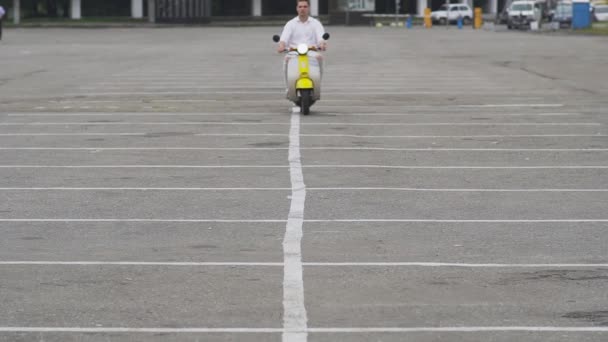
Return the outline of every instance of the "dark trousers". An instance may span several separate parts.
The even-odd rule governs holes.
[[[0,41],[2,38],[2,18],[0,18]]]

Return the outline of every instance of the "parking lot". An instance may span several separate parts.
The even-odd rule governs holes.
[[[270,37],[281,28],[51,29],[6,29],[0,50],[0,341],[450,341],[607,341],[608,335],[608,47],[606,38],[450,28],[412,29],[331,26],[322,97],[308,116],[300,116],[283,96],[281,60]]]

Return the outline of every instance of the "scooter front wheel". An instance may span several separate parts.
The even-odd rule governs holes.
[[[311,90],[301,90],[300,95],[301,93],[300,106],[300,113],[304,115],[308,115],[310,112],[310,106],[312,105],[311,100],[312,102],[312,94]]]

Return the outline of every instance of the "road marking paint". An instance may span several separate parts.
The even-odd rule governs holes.
[[[283,318],[283,326],[285,330],[282,336],[282,342],[306,342],[307,316],[304,299],[303,271],[301,249],[301,241],[303,234],[304,208],[306,196],[306,187],[304,183],[300,154],[300,114],[293,110],[291,118],[289,155],[290,171],[290,176],[292,187],[292,193],[291,204],[283,243],[284,257],[283,305],[284,309]]]

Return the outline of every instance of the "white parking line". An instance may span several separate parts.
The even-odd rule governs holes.
[[[516,264],[480,263],[451,263],[429,262],[335,262],[304,262],[304,266],[327,267],[345,267],[349,266],[360,267],[412,267],[447,267],[470,268],[604,268],[608,267],[608,263],[584,264],[522,264],[524,263]]]
[[[524,135],[520,134],[508,135],[368,135],[346,134],[300,134],[301,137],[358,138],[383,139],[458,139],[466,138],[468,139],[483,138],[531,138],[578,137],[606,138],[608,135],[600,134],[532,134]],[[0,136],[148,136],[156,134],[154,133],[108,133],[100,132],[98,133],[0,133]],[[275,133],[200,133],[184,132],[184,135],[205,136],[218,136],[259,137],[278,136],[287,137],[289,134]]]
[[[255,112],[239,113],[184,113],[151,112],[147,113],[137,112],[125,113],[94,113],[90,112],[86,113],[65,113],[47,112],[43,113],[40,112],[36,113],[15,113],[7,114],[8,117],[32,117],[30,116],[47,117],[80,116],[172,116],[260,116],[269,115],[284,116],[284,113]],[[465,115],[479,115],[492,116],[496,115],[503,116],[568,116],[583,115],[583,113],[567,112],[527,113],[493,113],[477,112],[473,113],[467,112],[437,113],[422,112],[410,113],[336,113],[329,112],[321,114],[322,117],[341,116],[392,116],[396,117],[403,116],[420,116],[441,115],[452,114],[460,116]]]
[[[98,327],[84,328],[80,327],[76,328],[70,327],[0,327],[0,332],[31,333],[117,333],[200,333],[282,333],[284,330],[280,328],[126,328]]]
[[[306,189],[310,191],[392,191],[415,192],[608,192],[608,189],[566,189],[568,188],[554,189],[549,188],[545,189],[540,188],[522,189],[500,189],[452,188],[410,188],[388,187],[312,187]],[[232,188],[188,187],[85,187],[0,187],[0,191],[288,191],[293,188]]]
[[[370,168],[393,169],[607,169],[608,166],[604,165],[600,165],[594,166],[590,165],[586,166],[577,166],[571,165],[559,166],[415,166],[383,165],[306,165],[302,167],[309,168]]]
[[[194,150],[207,151],[263,151],[284,150],[288,150],[288,147],[0,147],[0,150],[38,150],[42,151],[47,150],[74,151],[127,151],[131,150],[136,151],[181,151],[179,150],[188,151]],[[586,151],[590,149],[582,149]]]
[[[549,332],[558,332],[589,333],[608,332],[608,327],[596,326],[582,326],[570,327],[548,326],[488,326],[476,327],[459,326],[457,327],[348,327],[308,328],[303,332],[310,333],[418,333],[427,332],[431,333],[436,332],[442,333],[483,332],[534,332],[538,333]],[[118,327],[0,327],[0,332],[21,333],[158,333],[156,334],[165,333],[281,333],[285,330],[281,328],[164,328],[156,327],[140,328]]]
[[[428,267],[435,268],[439,267],[452,268],[608,268],[608,263],[551,263],[537,264],[515,263],[453,263],[431,262],[301,262],[299,266],[314,267]],[[208,267],[213,266],[228,267],[233,266],[256,267],[290,267],[291,263],[287,260],[283,262],[150,262],[128,261],[0,261],[0,266],[13,266],[17,265],[28,266],[104,266],[159,266],[182,267]],[[288,331],[293,331],[297,332],[306,330],[306,312],[299,312],[295,306],[297,304],[287,299],[295,299],[290,296],[284,295],[285,314],[290,317],[284,317],[284,328]],[[300,313],[304,316],[293,316]],[[300,309],[304,309],[302,301]],[[303,299],[303,292],[301,297],[296,300]]]
[[[317,107],[318,108],[339,106],[341,108],[371,108],[375,110],[379,108],[398,108],[402,109],[406,108],[425,109],[457,109],[490,108],[516,108],[520,107],[539,108],[564,107],[564,104],[473,104],[451,105],[405,105],[401,104],[389,105],[378,105],[360,104],[362,105],[353,104],[353,99],[323,99],[324,104]],[[185,99],[150,99],[145,102],[156,102],[161,103],[165,102],[169,103],[174,102],[213,102],[218,103],[233,102],[244,103],[248,102],[255,103],[287,103],[285,99],[280,98],[274,99],[224,99],[226,100],[210,99],[183,98]],[[77,99],[79,100],[62,99],[60,100],[49,100],[46,102],[55,104],[70,103],[144,103],[143,99],[115,99],[93,100]],[[327,102],[347,102],[347,104],[331,105]],[[29,104],[26,102],[16,102],[13,104]]]
[[[389,165],[303,165],[302,168],[333,168],[337,169],[346,168],[359,168],[363,169],[367,168],[378,169],[491,169],[584,169],[608,169],[607,165],[589,165],[577,166],[573,165],[557,166],[411,166]],[[172,168],[183,169],[181,168],[204,169],[241,168],[287,168],[290,166],[284,165],[0,165],[0,168],[74,168],[78,169],[97,168],[163,168],[169,169]]]
[[[152,125],[170,125],[174,126],[181,125],[222,125],[247,126],[289,125],[289,123],[281,122],[220,122],[210,121],[206,122],[202,121],[166,122],[99,122],[39,122],[15,123],[1,122],[0,126],[54,126],[58,125],[62,126],[71,125],[99,126],[101,125],[106,126],[141,125],[145,126]],[[549,123],[488,123],[484,122],[458,123],[442,122],[444,123],[365,123],[319,122],[308,122],[301,125],[306,126],[400,126],[602,126],[602,123],[590,122],[561,122],[557,123],[553,122]]]
[[[166,125],[203,125],[207,126],[216,125],[231,125],[244,126],[267,125],[279,125],[286,126],[290,124],[287,122],[268,122],[264,123],[256,122],[226,122],[204,121],[186,121],[180,122],[176,121],[172,122],[100,122],[97,121],[93,122],[40,122],[18,123],[10,123],[4,122],[0,123],[0,126],[64,126],[68,125],[103,126],[107,125],[112,126],[137,125],[142,125],[146,126],[151,125],[159,126]]]
[[[34,265],[57,266],[94,266],[98,265],[117,266],[162,266],[185,267],[197,267],[220,266],[250,266],[248,267],[259,266],[280,267],[284,266],[284,262],[147,262],[125,261],[119,261],[115,262],[107,261],[0,261],[0,266],[13,265]]]
[[[464,138],[468,138],[472,139],[479,138],[534,138],[538,137],[542,138],[549,137],[598,137],[603,138],[608,137],[608,135],[598,134],[531,134],[523,135],[525,134],[502,135],[367,135],[345,134],[300,134],[304,137],[336,137],[359,138],[366,138],[381,139],[385,138],[390,139],[428,139],[453,138],[457,139]]]
[[[193,187],[167,187],[165,188],[159,187],[87,187],[0,187],[0,191],[79,191],[288,191],[293,189],[291,188],[245,188],[215,188]]]
[[[99,133],[0,133],[0,136],[154,136],[157,134],[161,134],[164,132],[156,133],[105,133],[101,132]],[[246,133],[241,134],[239,133],[198,133],[184,132],[184,135],[203,136],[262,136],[266,137],[271,136],[278,136],[287,137],[289,134],[284,134],[264,133],[260,134]]]
[[[191,113],[183,112],[185,113],[173,112],[170,113],[166,112],[132,112],[110,113],[103,112],[101,113],[90,112],[84,113],[64,113],[46,112],[42,113],[38,112],[39,113],[15,113],[7,114],[8,117],[28,117],[33,116],[38,117],[42,117],[85,116],[138,116],[211,116],[260,116],[269,115],[285,117],[285,113],[258,112],[260,113],[253,112],[239,113],[234,112],[230,113]]]
[[[474,327],[460,326],[456,327],[350,327],[308,328],[303,332],[310,333],[405,333],[438,332],[442,333],[483,332],[562,332],[587,333],[608,332],[608,327],[596,326],[558,327],[560,326],[496,326]],[[23,333],[143,333],[254,333],[281,333],[285,330],[281,328],[162,328],[158,327],[140,328],[114,327],[0,327],[0,332]]]
[[[447,151],[455,152],[462,151],[477,151],[482,152],[486,151],[493,152],[555,152],[593,152],[608,151],[608,148],[391,148],[369,147],[307,147],[301,149],[308,150],[332,150],[347,151],[352,150],[356,151],[360,150],[365,151],[407,151],[424,152]]]
[[[372,223],[376,222],[381,223],[385,222],[396,223],[601,223],[608,222],[608,219],[515,219],[511,220],[491,219],[413,219],[305,219],[304,223]],[[45,219],[26,218],[14,219],[4,219],[0,218],[0,222],[36,222],[49,223],[53,222],[110,223],[122,222],[141,223],[169,223],[167,222],[176,223],[286,223],[287,219],[261,219],[257,220],[233,219],[139,219],[71,219],[67,218]]]
[[[0,133],[0,136],[144,136],[149,135],[149,133]]]
[[[514,219],[510,220],[498,219],[493,220],[491,219],[306,219],[305,223],[381,223],[385,222],[398,223],[599,223],[608,222],[608,219]]]
[[[306,196],[306,187],[304,183],[300,153],[300,115],[294,111],[291,117],[290,142],[288,159],[290,164],[290,177],[292,188],[291,204],[283,242],[284,260],[283,301],[283,326],[285,330],[282,336],[282,342],[306,342],[307,316],[304,299],[303,269],[302,265],[301,244],[303,233],[302,229],[304,217],[304,208]]]
[[[547,326],[505,326],[483,327],[413,327],[409,328],[391,327],[361,328],[309,328],[307,332],[314,333],[347,333],[400,332],[404,333],[427,332],[514,332],[608,332],[608,327],[569,327]]]
[[[98,90],[109,91],[131,90],[135,87],[139,90],[165,90],[169,87],[172,89],[207,89],[211,90],[224,89],[271,89],[275,91],[284,90],[284,87],[277,87],[277,82],[269,82],[257,84],[240,84],[227,85],[221,84],[209,85],[205,85],[195,82],[164,82],[155,85],[143,84],[141,82],[119,83],[105,83],[101,82],[96,86],[82,86],[78,88],[79,90],[86,91],[93,93]],[[326,86],[324,89],[328,89]]]
[[[531,104],[522,103],[520,104],[467,104],[457,105],[458,107],[467,108],[482,108],[513,107],[562,107],[565,105],[563,104],[555,104],[537,103]]]
[[[147,102],[160,103],[175,103],[173,102],[182,103],[205,103],[209,102],[216,103],[223,103],[228,102],[232,103],[237,102],[241,104],[246,103],[280,103],[285,104],[287,100],[283,99],[248,99],[250,100],[242,99],[236,99],[233,98],[224,100],[212,99],[151,99]],[[126,99],[124,100],[118,100],[114,102],[143,102],[140,100],[130,100]]]
[[[168,169],[173,168],[182,169],[180,168],[207,169],[239,168],[289,168],[289,165],[0,165],[0,168],[86,168],[156,168],[166,168]]]
[[[349,187],[335,188],[327,187],[325,188],[307,188],[311,191],[388,191],[433,192],[608,192],[608,189],[562,189],[543,189],[539,188],[525,189],[486,189],[464,188],[408,188],[386,187]]]
[[[301,150],[338,151],[398,151],[421,152],[464,152],[468,151],[485,152],[607,152],[608,148],[391,148],[369,147],[302,147]],[[187,151],[191,150],[212,151],[261,151],[288,150],[288,147],[0,147],[0,150],[38,150],[42,151],[49,150],[76,151],[127,151],[131,150],[138,151],[162,151],[166,150],[177,151],[182,150]]]
[[[93,223],[91,222],[100,223],[115,223],[119,222],[124,223],[195,223],[285,223],[287,219],[257,219],[259,220],[251,219],[246,220],[244,219],[172,219],[71,219],[67,218],[63,219],[37,219],[33,218],[23,219],[4,219],[0,218],[0,222],[43,222],[47,223],[56,222],[70,222]]]
[[[343,105],[339,105],[342,108],[371,108],[375,109],[382,108],[389,108],[393,107],[402,108],[431,109],[464,109],[487,108],[540,108],[553,108],[564,107],[564,104],[465,104],[457,105],[458,104],[451,105],[413,105],[385,104],[381,105],[357,104],[353,104],[353,99],[345,99],[343,100],[333,100],[329,102],[348,102],[348,104]],[[318,106],[318,108],[337,106],[337,105],[332,105],[325,103],[328,102],[325,98],[323,104]]]
[[[93,92],[71,93],[64,94],[63,96],[72,97],[78,96],[85,97],[108,96],[125,96],[172,95],[204,95],[208,94],[213,95],[266,95],[279,96],[283,93],[280,89],[265,91],[252,91],[254,90],[246,91],[233,90],[229,91],[216,90],[196,91],[166,91],[160,91],[125,91]],[[436,95],[441,94],[441,92],[435,91],[427,91],[375,92],[366,91],[336,92],[324,91],[324,96],[344,96],[367,95]]]
[[[602,123],[590,122],[560,122],[538,123],[500,123],[482,122],[460,123],[449,122],[431,123],[347,123],[335,122],[331,123],[311,122],[309,123],[305,123],[302,125],[319,126],[317,125],[326,126],[334,125],[341,126],[602,126]]]

